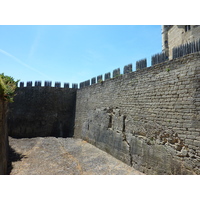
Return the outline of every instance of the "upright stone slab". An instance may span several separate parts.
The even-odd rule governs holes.
[[[136,62],[136,71],[139,70],[143,69],[147,67],[147,60],[145,59],[143,59]]]
[[[28,81],[27,83],[27,87],[32,87],[32,81]]]
[[[163,53],[156,54],[152,56],[151,61],[151,65],[153,65],[164,62],[169,59],[168,58],[168,57],[165,52],[161,52]]]
[[[60,88],[61,87],[61,83],[59,82],[55,82],[55,87]]]
[[[101,82],[103,79],[102,80],[102,75],[98,75],[100,76],[97,76],[97,83]]]
[[[116,68],[118,69],[113,70],[113,78],[114,78],[120,75],[120,68]]]
[[[103,80],[107,80],[110,79],[110,74],[111,76],[110,72],[105,74],[105,79]]]
[[[96,82],[96,77],[95,77],[91,79],[91,84],[95,84]]]
[[[132,64],[130,64],[125,66],[124,67],[124,72],[122,73],[126,74],[132,72]]]
[[[90,84],[90,80],[86,80],[88,81],[85,81],[85,86],[89,86]]]
[[[35,87],[41,87],[41,81],[35,81]]]
[[[64,83],[64,88],[69,88],[69,83]]]
[[[45,81],[45,87],[51,87],[52,82],[50,81]]]
[[[73,89],[77,89],[78,88],[78,84],[73,83],[72,86]]]
[[[20,88],[24,87],[24,82],[20,82]]]
[[[83,88],[85,84],[86,83],[82,82],[80,84],[80,88]]]

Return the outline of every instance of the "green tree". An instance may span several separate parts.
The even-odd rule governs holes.
[[[1,98],[5,101],[9,102],[13,102],[13,98],[15,95],[15,91],[17,87],[17,82],[18,84],[19,80],[15,81],[13,77],[8,76],[4,75],[4,73],[3,73],[1,74],[0,75],[0,98]]]

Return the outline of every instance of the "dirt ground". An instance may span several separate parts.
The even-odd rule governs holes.
[[[140,175],[144,174],[140,172],[113,157],[112,156],[81,139],[67,138],[44,137],[15,139],[16,138],[9,137],[10,153],[10,162],[8,172],[8,174],[13,175]]]

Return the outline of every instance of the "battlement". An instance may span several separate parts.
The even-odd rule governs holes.
[[[101,83],[104,81],[111,79],[133,72],[133,65],[129,64],[124,66],[123,70],[123,74],[121,74],[120,69],[121,68],[114,69],[112,73],[111,73],[110,72],[104,74],[104,78],[103,79],[103,75],[99,75],[83,82],[79,83],[80,84],[72,83],[72,84],[71,88],[78,89],[78,88],[82,89],[83,88],[94,84]],[[192,53],[199,52],[200,50],[200,39],[194,41],[183,44],[173,48],[172,50],[173,54],[173,58],[171,59],[175,59]],[[52,86],[52,81],[44,81],[44,86],[42,86],[42,81],[35,81],[35,82],[34,86],[32,81],[28,81],[25,86],[24,82],[20,82],[19,85],[20,88],[25,87],[45,87],[66,88],[70,88],[70,84],[68,83],[64,83],[63,87],[61,87],[61,82],[55,82],[54,86]],[[151,66],[153,66],[157,64],[163,63],[169,60],[169,58],[166,52],[164,50],[163,52],[156,54],[151,57]],[[141,70],[147,68],[147,58],[145,58],[138,61],[136,61],[135,65],[136,71]]]
[[[177,47],[175,47],[172,49],[173,55],[173,59],[181,57],[185,55],[191,54],[192,53],[199,52],[200,50],[200,39],[198,40],[196,40],[192,42],[183,44]]]
[[[80,89],[97,83],[102,83],[102,82],[110,79],[115,78],[119,76],[133,72],[132,68],[132,64],[127,64],[129,65],[125,65],[123,69],[123,74],[120,73],[120,68],[114,69],[112,73],[112,78],[110,72],[105,74],[103,80],[103,75],[100,75],[96,77],[93,77],[90,82],[90,80],[85,81],[80,83],[79,87]],[[200,39],[189,43],[183,44],[179,46],[173,48],[173,59],[179,58],[189,54],[195,53],[200,51]],[[164,50],[163,52],[156,54],[151,57],[151,66],[152,66],[163,63],[169,60],[169,58],[166,52]],[[135,66],[136,70],[136,71],[141,70],[147,68],[147,59],[145,58],[138,61],[137,60]]]
[[[34,86],[32,81],[28,81],[26,84],[26,85],[25,87],[24,82],[20,82],[19,85],[20,88],[27,87],[53,87],[52,85],[52,81],[44,81],[44,86],[42,86],[42,81],[35,81],[35,82]],[[68,83],[64,83],[64,87],[61,87],[61,82],[55,82],[55,83],[54,87],[57,88],[70,88],[70,84]],[[78,84],[73,83],[71,88],[77,89],[78,88]]]
[[[147,59],[145,58],[136,62],[136,70],[134,73],[132,64],[125,65],[121,75],[120,68],[114,70],[98,76],[80,83],[78,88],[78,84],[72,84],[72,89],[56,89],[61,87],[61,82],[56,82],[52,88],[52,81],[45,81],[43,87],[41,81],[36,81],[34,85],[31,81],[27,82],[26,87],[22,81],[13,102],[10,106],[10,111],[8,119],[9,135],[17,137],[42,137],[46,136],[67,137],[74,137],[81,138],[116,157],[131,166],[147,174],[200,174],[199,162],[200,160],[200,89],[200,84],[199,80],[200,74],[200,40],[174,47],[172,60],[167,55],[164,51],[151,57],[151,66],[147,68]],[[69,83],[64,83],[64,88],[69,88]]]
[[[138,61],[137,65],[141,68],[132,73],[132,64],[124,66],[123,75],[120,74],[120,69],[113,70],[112,77],[110,73],[106,73],[104,77],[100,75],[84,82],[80,84],[80,89],[71,89],[58,89],[61,85],[58,81],[52,88],[52,82],[46,80],[43,87],[40,81],[36,81],[34,87],[32,82],[28,82],[25,88],[23,84],[17,91],[17,95],[14,98],[14,103],[10,104],[8,116],[8,131],[10,136],[17,137],[45,137],[49,136],[64,137],[74,137],[81,138],[109,153],[120,160],[147,174],[200,174],[199,165],[200,128],[199,113],[200,106],[199,82],[200,72],[199,68],[200,64],[200,53],[191,52],[186,55],[181,54],[182,48],[176,48],[179,53],[179,57],[172,60],[166,60],[163,53],[158,54],[152,57],[154,65],[147,68],[145,59]]]
[[[120,70],[112,71],[117,74],[116,78],[112,78],[77,90],[76,103],[75,125],[74,136],[85,140],[144,173],[149,174],[200,174],[199,162],[200,154],[200,118],[199,114],[200,104],[199,84],[200,70],[200,52],[191,52],[185,55],[181,54],[182,48],[177,47],[180,56],[171,60],[166,60],[163,53],[157,55],[153,57],[154,65],[150,67],[145,67],[145,59],[141,60],[138,66],[143,68],[127,74],[118,76]],[[161,63],[162,59],[166,61]]]

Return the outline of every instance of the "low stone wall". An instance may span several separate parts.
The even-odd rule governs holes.
[[[14,103],[9,105],[8,122],[8,132],[9,136],[16,137],[43,137],[47,136],[66,137],[72,137],[74,130],[75,107],[76,97],[76,89],[70,88],[43,87],[21,87],[16,90],[17,95],[14,98]]]
[[[196,53],[185,56],[181,58],[172,60],[144,69],[98,83],[81,89],[77,91],[75,127],[75,137],[79,137],[87,141],[137,169],[147,174],[200,174],[200,74],[200,54]]]
[[[8,154],[8,141],[7,128],[6,119],[7,103],[5,102],[0,98],[0,175],[4,175],[7,174],[7,170]]]

